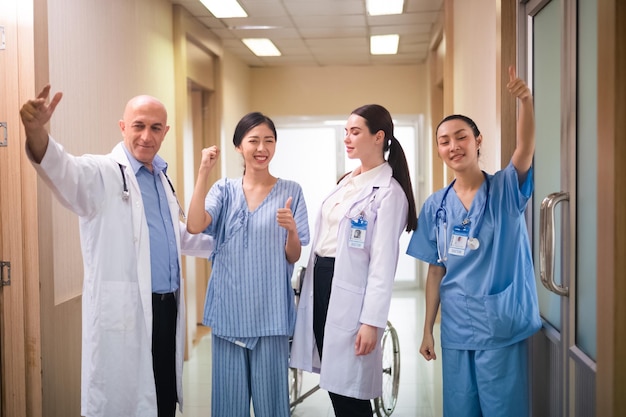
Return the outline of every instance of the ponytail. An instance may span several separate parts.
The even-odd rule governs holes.
[[[409,232],[417,229],[417,214],[415,201],[407,161],[402,147],[398,140],[393,136],[388,143],[389,154],[388,157],[388,164],[392,167],[393,177],[396,179],[403,189],[409,204],[408,209],[408,214],[406,231]]]

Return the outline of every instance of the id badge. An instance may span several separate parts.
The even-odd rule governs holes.
[[[361,216],[355,220],[351,220],[351,227],[349,240],[348,245],[349,247],[362,249],[364,248],[365,238],[367,230],[367,226],[368,222]]]
[[[453,229],[453,233],[450,244],[449,250],[449,254],[453,255],[462,256],[464,255],[467,245],[469,233],[469,228],[464,226],[455,226]]]

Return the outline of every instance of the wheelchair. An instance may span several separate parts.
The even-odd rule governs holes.
[[[390,321],[387,322],[381,342],[383,362],[382,363],[382,395],[372,400],[372,413],[379,417],[386,417],[391,416],[396,406],[399,387],[400,369],[400,349],[398,335],[396,330]],[[318,384],[306,392],[302,394],[302,385],[303,371],[299,369],[289,368],[289,391],[290,409],[292,413],[297,405],[320,389]],[[298,285],[294,290],[297,305],[298,302],[306,268],[299,267],[296,278]]]

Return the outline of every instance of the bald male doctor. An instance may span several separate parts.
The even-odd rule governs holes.
[[[20,113],[26,133],[26,152],[37,172],[62,204],[79,216],[84,275],[82,302],[82,342],[81,415],[89,417],[175,417],[177,402],[182,412],[182,373],[185,336],[185,318],[180,254],[208,257],[212,249],[212,240],[206,235],[189,235],[179,217],[180,208],[172,186],[166,174],[167,164],[157,154],[168,130],[166,108],[157,98],[145,95],[134,97],[127,104],[119,124],[123,140],[115,146],[110,154],[73,156],[51,137],[45,128],[62,96],[59,91],[49,101],[50,89],[48,84],[35,99],[27,100]]]

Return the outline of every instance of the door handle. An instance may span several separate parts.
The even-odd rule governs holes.
[[[550,291],[562,296],[568,296],[569,292],[569,288],[557,284],[554,280],[554,257],[556,240],[555,231],[555,206],[563,201],[569,201],[569,193],[565,192],[555,192],[545,197],[541,204],[540,211],[540,229],[539,246],[540,276],[542,284]]]

